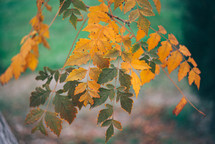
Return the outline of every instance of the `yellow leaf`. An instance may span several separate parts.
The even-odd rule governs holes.
[[[137,59],[133,59],[135,60],[132,60],[131,64],[134,69],[141,70],[145,70],[151,68],[145,61],[141,61]]]
[[[6,71],[0,76],[0,81],[2,85],[6,84],[11,78],[12,80],[13,75],[13,71],[11,66],[9,67],[8,67]]]
[[[11,66],[13,70],[13,74],[16,80],[17,79],[18,79],[21,73],[22,71],[23,73],[25,69],[24,68],[25,64],[26,66],[26,61],[25,60],[22,56],[21,54],[18,54],[12,58],[12,61]]]
[[[142,85],[145,85],[143,84],[150,82],[153,78],[154,80],[155,74],[149,70],[142,70],[140,73],[140,74]]]
[[[136,39],[136,41],[138,41],[145,37],[146,36],[145,32],[141,29],[139,28],[137,32]]]
[[[79,83],[77,87],[75,89],[74,95],[76,95],[85,91],[87,86],[87,84],[85,83]]]
[[[122,37],[122,41],[124,45],[125,50],[128,50],[131,46],[131,37],[130,39],[129,34],[126,35]]]
[[[96,98],[100,98],[100,96],[96,91],[90,90],[89,91],[90,96]]]
[[[183,59],[183,58],[180,52],[176,51],[172,52],[170,57],[168,58],[167,65],[168,72],[170,73],[178,67]]]
[[[191,63],[194,67],[197,67],[197,64],[193,58],[189,57],[187,61]]]
[[[140,90],[141,82],[138,76],[135,72],[132,71],[131,74],[132,79],[131,82],[133,86],[134,92],[135,90],[136,98],[138,98],[138,95]]]
[[[165,35],[167,32],[163,26],[159,25],[158,28],[159,26],[159,31],[158,32]]]
[[[80,39],[79,40],[76,44],[74,51],[73,50],[74,53],[79,52],[85,52],[89,50],[90,50],[90,45],[89,45],[91,41],[92,40],[82,38]]]
[[[160,13],[161,5],[160,0],[153,0],[157,10],[160,15]]]
[[[131,62],[132,58],[132,54],[128,52],[123,51],[121,56],[123,61],[127,62]]]
[[[142,48],[139,48],[136,52],[132,54],[132,59],[139,59],[140,57],[144,52]]]
[[[109,63],[109,59],[105,58],[103,58],[103,56],[101,54],[95,53],[93,59],[93,64],[96,65],[97,65],[97,67],[101,69],[109,67],[110,61]]]
[[[183,97],[177,105],[173,111],[173,114],[177,116],[182,110],[187,103],[187,100]]]
[[[87,71],[86,69],[80,67],[79,69],[76,69],[71,72],[70,73],[67,78],[66,81],[68,81],[81,80],[85,78]]]
[[[181,81],[187,74],[190,70],[190,68],[189,64],[185,61],[186,62],[183,62],[180,66],[178,74],[178,81]]]
[[[72,66],[76,65],[79,66],[87,63],[90,59],[90,54],[88,53],[77,52],[77,53],[71,55],[67,61],[65,65],[66,66]]]
[[[132,9],[135,5],[136,4],[135,0],[128,0],[125,2],[124,9],[124,13],[126,13]]]
[[[26,58],[27,66],[28,67],[33,71],[35,70],[38,64],[38,60],[36,56],[33,54],[31,53],[30,52]]]
[[[156,64],[155,73],[157,76],[160,72],[160,68],[159,65]]]
[[[162,63],[166,60],[167,56],[169,56],[170,52],[172,51],[172,47],[170,43],[168,41],[164,41],[160,43],[162,44],[161,45],[158,49],[158,53],[157,53],[159,57],[159,58]]]
[[[202,72],[196,67],[195,67],[192,69],[196,72],[194,73],[200,74]]]
[[[194,82],[198,89],[199,89],[200,85],[200,79],[201,79],[199,75],[200,74],[198,74],[192,69],[189,73],[188,79],[189,85],[190,85]]]
[[[88,81],[88,87],[92,90],[96,92],[97,92],[100,87],[100,85],[94,81]]]
[[[121,64],[121,68],[126,70],[126,73],[129,73],[131,68],[130,64],[127,62],[122,62]]]
[[[172,34],[168,34],[168,38],[171,43],[171,44],[176,45],[180,44],[179,43],[175,36]]]
[[[150,37],[147,41],[148,47],[148,51],[149,51],[155,48],[158,44],[161,38],[159,34],[155,33],[151,33],[153,34],[150,34]]]
[[[191,54],[189,50],[188,50],[186,46],[182,45],[179,45],[179,50],[183,55],[187,56],[191,56]]]
[[[21,48],[20,52],[22,57],[25,58],[32,49],[32,46],[36,45],[35,41],[31,38],[28,38],[24,43]]]
[[[45,36],[43,37],[49,38],[49,26],[46,24],[41,24],[40,27],[40,35]]]
[[[79,101],[84,103],[85,108],[88,103],[89,102],[92,106],[94,103],[94,101],[93,100],[87,91],[80,97]]]
[[[93,81],[98,81],[99,73],[100,75],[101,71],[99,68],[95,67],[96,68],[90,68],[90,72],[89,73],[90,79],[95,80]]]

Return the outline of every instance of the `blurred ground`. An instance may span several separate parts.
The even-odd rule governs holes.
[[[206,111],[208,117],[204,118],[189,105],[186,105],[183,111],[176,117],[172,115],[172,111],[181,98],[181,96],[173,86],[165,75],[161,74],[151,83],[143,87],[137,101],[134,96],[134,107],[130,116],[117,105],[114,113],[115,119],[121,121],[123,126],[123,131],[116,131],[115,136],[111,139],[109,143],[118,144],[194,144],[213,144],[213,140],[208,130],[208,124],[210,121],[210,111]],[[27,127],[24,123],[25,117],[29,110],[29,99],[31,91],[33,91],[35,87],[40,85],[41,83],[34,81],[35,74],[22,76],[18,81],[13,81],[6,85],[0,88],[0,109],[5,116],[15,135],[21,144],[62,144],[60,143],[69,144],[103,144],[104,142],[106,128],[100,128],[96,123],[97,115],[100,107],[89,111],[88,107],[81,110],[73,124],[69,126],[65,121],[63,124],[63,129],[59,138],[50,133],[48,137],[44,136],[38,132],[31,134],[32,125]],[[199,104],[198,98],[189,92],[192,92],[187,86],[187,82],[183,81],[180,85],[184,90],[185,94],[199,107],[204,110],[210,110],[210,106],[203,103]],[[159,83],[159,85],[157,81],[163,81]],[[153,87],[149,85],[155,85]]]

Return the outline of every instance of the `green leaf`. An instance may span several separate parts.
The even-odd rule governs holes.
[[[80,83],[76,81],[68,81],[68,83],[67,81],[63,87],[63,88],[66,93],[68,90],[68,94],[67,94],[70,99],[73,95],[74,96],[75,87]]]
[[[105,140],[106,144],[110,138],[114,135],[114,131],[113,124],[111,124],[107,130],[106,133],[106,142]]]
[[[153,59],[153,62],[156,64],[162,64],[162,62],[158,59]]]
[[[116,49],[112,49],[108,51],[104,56],[104,58],[114,58],[118,57],[120,52],[118,52],[120,51]]]
[[[64,82],[66,80],[67,76],[67,72],[66,72],[62,74],[60,78],[60,83]]]
[[[33,91],[31,94],[30,101],[30,107],[36,107],[44,104],[47,99],[49,96],[51,92],[49,88],[47,86],[46,89],[42,89],[41,87],[37,87],[35,90],[37,91]]]
[[[75,16],[73,12],[72,15],[70,17],[70,21],[76,30],[77,22],[77,17],[76,14]]]
[[[141,14],[137,22],[138,27],[139,27],[144,31],[146,35],[148,35],[148,31],[150,26],[150,21],[146,18],[143,16]]]
[[[154,62],[150,62],[149,66],[152,68],[150,70],[154,73],[155,73],[156,65]]]
[[[43,124],[42,120],[40,120],[40,122],[33,128],[31,132],[34,133],[38,130],[43,134],[47,136],[48,135],[46,130]]]
[[[112,122],[114,126],[115,127],[120,130],[122,130],[122,126],[120,122],[116,120],[113,120]]]
[[[129,21],[132,22],[136,20],[140,15],[139,11],[137,10],[139,9],[134,9],[136,10],[131,11],[129,17]]]
[[[137,0],[138,5],[141,7],[145,7],[149,9],[150,11],[152,8],[152,7],[148,0]]]
[[[148,47],[148,44],[146,42],[142,41],[140,43],[142,47]],[[144,50],[144,49],[143,48],[143,50]]]
[[[56,134],[58,136],[59,136],[62,128],[62,121],[58,118],[56,113],[50,112],[46,112],[45,119],[46,126],[50,128],[50,130]]]
[[[63,14],[63,19],[64,19],[68,17],[72,14],[72,9],[66,9]]]
[[[71,4],[71,0],[66,0],[60,10],[59,15],[61,15],[68,7],[69,9],[69,7]]]
[[[135,53],[140,47],[139,43],[137,43],[133,45],[132,49],[132,53]]]
[[[103,84],[113,80],[117,75],[117,69],[115,68],[106,68],[102,69],[102,71],[99,76],[97,84],[98,83],[99,84]]]
[[[119,81],[121,86],[125,86],[126,87],[126,91],[129,91],[131,84],[131,76],[127,74],[122,70],[124,69],[120,69],[119,72]]]
[[[26,117],[25,122],[27,124],[31,124],[35,122],[40,119],[44,112],[45,111],[39,108],[36,109],[34,109],[29,112]]]
[[[73,95],[71,96],[72,100],[73,101],[71,101],[73,105],[78,107],[80,111],[84,104],[82,103],[84,102],[81,102],[79,101],[80,97],[87,91],[83,91],[83,92],[76,95]]]
[[[108,104],[106,105],[107,109],[104,109],[99,112],[97,124],[98,122],[98,124],[106,120],[112,115],[113,111],[113,107],[110,105]]]
[[[59,76],[59,71],[57,70],[54,75],[55,80],[57,83]]]
[[[130,98],[128,98],[133,96],[133,94],[131,93],[126,93],[118,91],[117,92],[117,100],[116,98],[117,101],[120,100],[121,106],[122,108],[130,114],[133,106],[133,100]]]
[[[102,105],[107,99],[110,94],[110,90],[104,88],[100,88],[99,91],[100,98],[93,98],[94,102],[94,103],[91,107],[91,108],[95,108],[94,107]]]
[[[114,85],[110,84],[107,84],[106,87],[110,89],[114,89]]]
[[[86,7],[83,1],[81,0],[72,0],[72,2],[75,8],[76,7],[78,9],[82,10],[87,11]]]
[[[105,127],[110,125],[112,123],[112,119],[107,119],[109,120],[104,121],[101,126],[101,127]]]
[[[77,9],[72,9],[73,13],[77,15],[82,15],[80,11]]]
[[[61,118],[65,120],[70,124],[71,124],[76,117],[77,111],[77,110],[71,102],[67,96],[63,96],[58,94],[56,94],[55,99],[54,97],[53,103],[55,106],[55,112],[60,113]]]

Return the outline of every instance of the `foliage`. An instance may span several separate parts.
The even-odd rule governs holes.
[[[64,120],[70,124],[74,121],[79,110],[90,105],[90,109],[100,106],[105,104],[106,108],[99,111],[97,123],[103,127],[108,127],[106,133],[106,142],[114,135],[114,128],[122,130],[122,126],[120,122],[114,119],[114,103],[120,102],[121,108],[130,114],[133,106],[133,98],[134,94],[129,91],[132,87],[137,99],[141,87],[152,80],[163,70],[183,96],[183,97],[172,113],[178,115],[183,108],[188,102],[197,110],[204,115],[205,114],[200,111],[190,102],[171,78],[169,74],[179,67],[178,78],[178,82],[188,75],[188,81],[190,85],[194,83],[199,90],[200,84],[200,76],[201,71],[197,68],[197,65],[187,48],[179,43],[173,34],[168,34],[164,27],[159,26],[157,31],[150,26],[150,22],[147,18],[155,15],[152,4],[147,0],[98,0],[101,4],[94,6],[86,6],[82,0],[60,0],[60,5],[59,9],[51,23],[47,25],[43,23],[44,17],[41,12],[45,6],[47,10],[51,11],[51,7],[46,0],[37,0],[38,13],[30,22],[32,26],[32,31],[26,36],[21,41],[22,46],[19,54],[12,58],[12,62],[8,69],[1,75],[0,80],[2,84],[6,84],[13,76],[17,79],[28,67],[33,71],[37,67],[39,54],[37,45],[42,44],[49,49],[49,45],[46,40],[49,36],[49,28],[54,21],[57,15],[63,15],[63,19],[70,17],[69,20],[76,30],[78,21],[84,21],[78,33],[79,34],[85,22],[88,20],[87,26],[82,30],[89,33],[88,38],[82,38],[77,42],[73,51],[68,56],[65,63],[61,69],[55,70],[45,67],[35,79],[44,81],[43,85],[32,92],[30,99],[30,106],[32,109],[26,117],[26,124],[31,124],[38,121],[37,125],[32,129],[32,133],[38,130],[45,135],[49,134],[43,124],[59,137],[62,127],[62,121]],[[115,9],[120,9],[124,14],[129,13],[129,18],[125,20],[113,14]],[[160,14],[161,5],[159,0],[153,0],[156,9]],[[139,27],[136,35],[130,26],[131,24]],[[50,89],[49,86],[52,81],[56,82],[55,88]],[[58,83],[62,83],[63,87],[57,90]],[[149,28],[155,32],[148,35]],[[87,13],[87,18],[83,18],[85,13]],[[74,42],[69,52],[73,50]],[[164,70],[167,66],[168,73]],[[53,103],[54,112],[51,110]]]

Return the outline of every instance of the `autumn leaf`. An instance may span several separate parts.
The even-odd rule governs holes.
[[[79,83],[77,87],[75,89],[74,95],[76,95],[85,91],[87,86],[87,83]]]
[[[85,78],[87,71],[86,69],[80,67],[79,69],[76,69],[71,72],[66,79],[66,81],[68,81],[81,80]]]
[[[142,70],[140,73],[140,74],[142,85],[145,85],[143,84],[150,82],[153,78],[154,80],[155,75],[152,71],[151,73],[151,70]]]
[[[88,53],[77,52],[77,53],[71,55],[67,61],[65,65],[66,66],[72,66],[76,65],[79,66],[87,63],[90,59],[90,54]]]
[[[189,50],[188,50],[186,46],[182,45],[179,45],[179,50],[183,55],[187,56],[191,56],[191,54]]]
[[[62,127],[62,121],[58,118],[56,113],[50,112],[46,112],[45,119],[46,126],[50,128],[51,132],[52,131],[59,137]]]
[[[124,6],[124,13],[126,13],[132,9],[135,5],[136,4],[135,0],[127,0]]]
[[[134,69],[141,70],[145,70],[151,68],[144,60],[141,61],[137,59],[133,59],[135,60],[132,60],[131,64]]]
[[[129,15],[129,21],[132,22],[136,20],[140,15],[140,14],[138,9],[134,9],[136,10],[131,11]]]
[[[92,98],[88,92],[87,91],[80,97],[79,101],[84,103],[85,108],[86,107],[88,103],[89,102],[92,106],[94,103],[94,102]]]
[[[112,81],[117,75],[117,69],[115,68],[106,68],[102,69],[102,71],[99,76],[98,80],[98,84],[103,84],[107,82]]]
[[[173,114],[177,116],[178,116],[178,115],[182,110],[187,103],[187,100],[183,97],[173,111]]]
[[[160,0],[153,0],[157,10],[160,15],[161,5]]]
[[[197,64],[193,58],[189,57],[187,61],[191,63],[194,67],[197,67]]]
[[[181,81],[187,74],[190,70],[190,66],[189,65],[186,61],[181,64],[180,65],[179,71],[178,74],[178,81]]]
[[[98,81],[98,78],[101,72],[102,71],[98,68],[96,67],[92,67],[94,68],[90,68],[90,72],[89,73],[90,79],[95,80],[93,81]]]
[[[145,32],[141,29],[139,28],[137,32],[136,39],[136,41],[138,41],[145,37],[146,36]]]
[[[145,33],[147,36],[148,34],[148,32],[150,24],[151,24],[149,20],[145,17],[141,15],[140,16],[137,23],[138,27],[142,29]]]
[[[114,10],[120,6],[121,6],[124,1],[125,0],[115,0],[114,3]]]
[[[167,32],[163,26],[160,25],[158,26],[159,30],[158,32],[165,35]]]
[[[131,84],[131,76],[125,73],[126,72],[122,69],[120,69],[119,72],[119,81],[121,86],[125,86],[126,87],[126,91],[129,91]]]
[[[29,112],[26,117],[25,122],[27,124],[31,124],[35,122],[40,119],[44,112],[45,111],[39,108],[36,109],[34,109]]]
[[[35,131],[39,130],[41,133],[47,136],[48,135],[46,130],[43,124],[42,120],[40,120],[40,122],[33,128],[31,132],[34,133],[35,133]]]
[[[192,85],[193,81],[199,90],[200,85],[200,81],[201,79],[199,75],[199,74],[196,73],[194,69],[192,69],[189,73],[188,79],[189,85]]]
[[[110,95],[111,97],[112,92],[111,94],[111,90],[103,88],[100,88],[99,91],[100,98],[93,98],[94,102],[93,106],[92,104],[91,107],[92,108],[102,105],[106,100],[107,100]]]
[[[120,53],[121,52],[116,49],[112,49],[108,51],[107,52],[104,56],[104,58],[115,58],[119,56]]]
[[[171,44],[176,45],[180,44],[179,43],[175,36],[172,34],[168,34],[168,38]]]
[[[168,58],[167,65],[168,72],[170,73],[178,67],[183,59],[183,56],[179,53],[181,52],[175,51],[173,52],[172,52],[170,57]]]
[[[162,43],[161,41],[161,45],[158,49],[158,53],[157,53],[161,62],[164,62],[165,60],[169,55],[172,50],[172,48],[171,44],[167,41],[163,41]]]
[[[136,98],[138,98],[138,95],[140,90],[141,82],[138,76],[135,72],[132,71],[131,74],[131,78],[132,76],[131,82],[133,86],[134,92],[135,90]]]
[[[148,51],[149,51],[155,48],[158,44],[161,38],[159,34],[157,33],[154,33],[150,34],[150,37],[147,41],[148,47]]]
[[[100,69],[109,67],[110,61],[109,63],[109,59],[105,58],[102,58],[104,57],[100,54],[96,53],[95,54],[93,58],[93,63],[95,66],[96,64],[99,69],[100,67]]]

